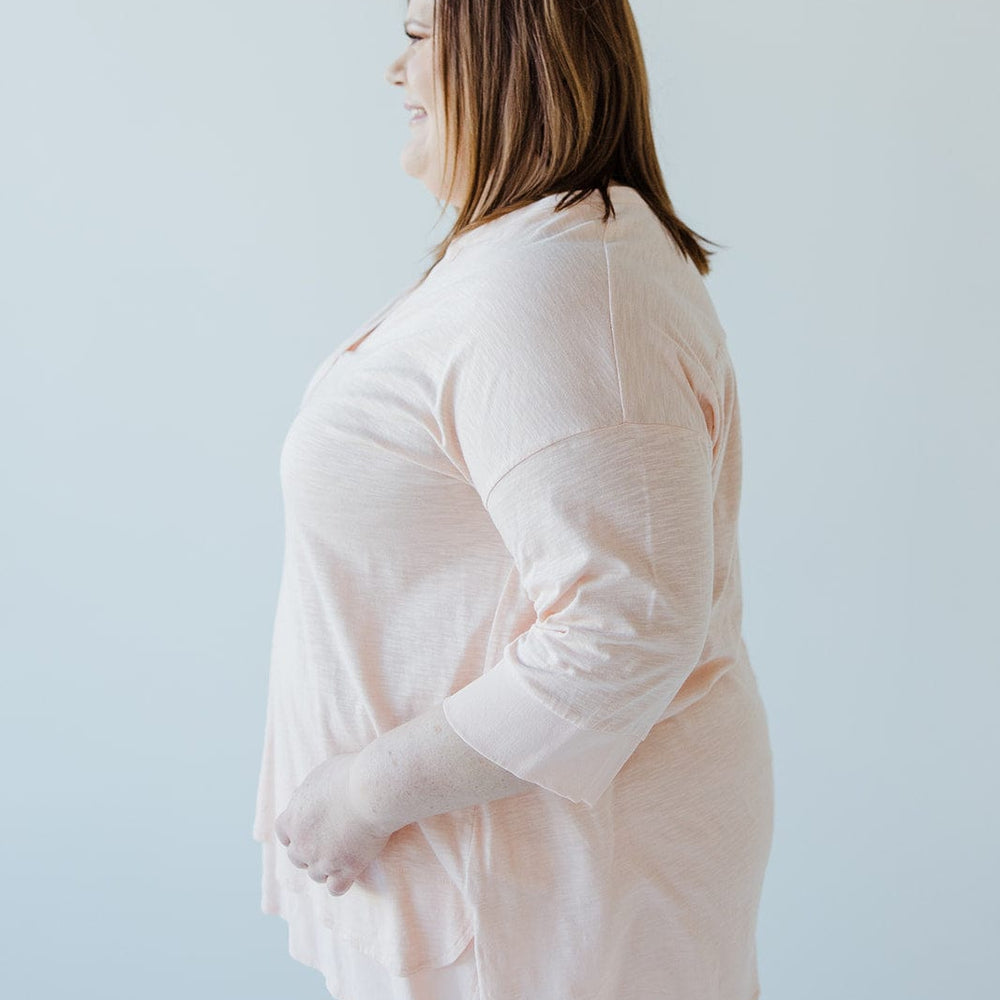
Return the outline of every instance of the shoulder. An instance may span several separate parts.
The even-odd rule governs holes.
[[[556,213],[535,208],[512,219],[502,218],[474,232],[431,273],[414,304],[417,324],[425,330],[420,343],[433,363],[433,390],[441,435],[456,444],[477,434],[488,440],[498,463],[508,462],[562,438],[622,423],[667,424],[706,434],[706,415],[717,409],[713,332],[697,305],[704,288],[671,250],[657,218],[637,197],[616,203],[618,214],[605,221],[595,205],[577,205]]]
[[[433,309],[445,379],[471,404],[483,407],[492,399],[539,414],[562,412],[574,431],[621,421],[681,423],[698,429],[706,403],[713,405],[717,376],[714,360],[719,345],[718,330],[703,307],[704,287],[665,253],[646,227],[606,227],[585,222],[543,239],[479,244],[442,274],[427,303]]]
[[[619,420],[622,414],[617,365],[610,318],[607,273],[600,236],[574,245],[555,240],[508,245],[479,246],[437,295],[438,323],[442,326],[443,378],[458,407],[484,419],[532,419],[545,437],[545,425],[555,435]]]

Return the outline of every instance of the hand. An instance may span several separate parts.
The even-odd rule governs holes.
[[[311,771],[293,793],[285,809],[275,820],[274,829],[277,838],[288,850],[288,857],[296,867],[306,869],[310,878],[317,882],[325,882],[330,893],[335,896],[343,895],[384,848],[391,835],[363,816],[351,798],[349,780],[353,763],[358,753],[336,754]]]

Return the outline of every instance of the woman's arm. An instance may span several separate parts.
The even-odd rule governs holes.
[[[358,754],[353,763],[349,780],[349,791],[355,807],[385,835],[423,818],[498,799],[521,795],[539,789],[539,785],[522,779],[491,761],[469,746],[451,727],[440,704],[377,738]]]

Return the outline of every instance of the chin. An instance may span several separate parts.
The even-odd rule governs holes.
[[[427,172],[427,167],[426,158],[417,154],[416,151],[407,146],[400,155],[399,159],[403,166],[403,169],[412,177],[419,177]]]

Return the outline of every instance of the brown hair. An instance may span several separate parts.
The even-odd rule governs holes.
[[[434,259],[424,278],[443,257],[451,241],[460,234],[551,194],[566,192],[556,208],[569,207],[599,189],[605,206],[604,222],[613,211],[607,189],[612,182],[632,187],[641,195],[672,236],[681,253],[693,262],[701,275],[709,274],[711,252],[702,243],[721,246],[691,230],[675,215],[656,154],[650,116],[649,84],[638,31],[628,0],[437,0],[435,6],[436,70],[445,110],[447,204],[458,172],[459,136],[469,187],[454,224],[443,240],[430,250]]]

